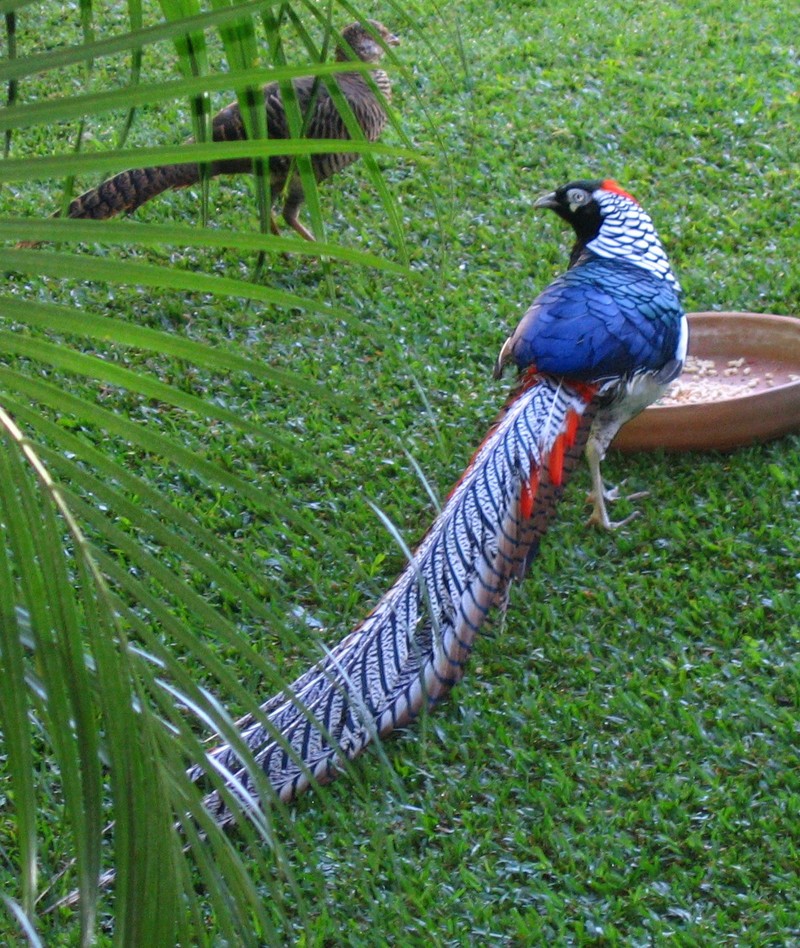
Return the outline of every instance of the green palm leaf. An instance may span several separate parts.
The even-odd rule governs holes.
[[[9,155],[0,165],[0,265],[9,277],[0,302],[0,655],[4,680],[0,704],[10,828],[2,837],[3,872],[18,883],[4,898],[9,931],[36,943],[77,924],[82,945],[108,929],[116,944],[202,943],[211,916],[216,934],[234,944],[273,943],[284,916],[281,892],[292,893],[294,917],[305,918],[303,897],[285,854],[288,821],[255,767],[254,783],[264,805],[241,819],[237,841],[221,834],[200,803],[207,788],[226,791],[223,776],[210,772],[206,788],[189,781],[186,766],[204,758],[206,739],[215,731],[249,758],[230,712],[258,715],[258,698],[282,686],[285,675],[253,648],[247,660],[263,691],[241,681],[226,659],[249,648],[241,628],[262,625],[300,656],[319,657],[315,641],[299,640],[256,576],[243,573],[234,546],[192,514],[195,502],[241,503],[260,514],[268,538],[299,531],[325,549],[328,542],[314,517],[288,503],[278,485],[256,483],[232,460],[206,455],[203,434],[211,425],[312,463],[311,452],[286,430],[264,430],[255,417],[204,395],[205,387],[257,378],[270,398],[292,389],[339,412],[348,406],[322,386],[290,369],[245,359],[222,339],[199,341],[74,302],[79,286],[137,287],[153,296],[202,295],[284,311],[302,311],[324,326],[355,323],[354,317],[330,300],[226,274],[179,267],[150,252],[153,247],[190,247],[214,260],[227,252],[312,254],[395,275],[406,273],[404,264],[330,241],[313,246],[267,234],[270,189],[263,169],[276,146],[265,138],[260,85],[304,74],[331,75],[334,65],[312,62],[331,42],[330,30],[360,15],[350,6],[328,8],[320,46],[316,7],[302,4],[278,18],[264,2],[198,4],[163,0],[160,17],[137,2],[128,3],[126,26],[104,24],[104,12],[84,3],[75,22],[62,24],[73,41],[51,50],[29,49],[0,61],[0,81],[15,92],[0,120]],[[75,221],[45,216],[68,200],[72,182],[132,165],[252,156],[262,233],[161,223]],[[140,108],[181,98],[188,100],[196,143],[122,148]],[[251,136],[248,142],[208,143],[211,95],[221,90],[237,95]],[[355,140],[347,148],[362,153],[402,259],[402,227],[375,157],[411,156],[411,150]],[[297,154],[313,226],[321,232],[323,220],[307,156],[340,144],[299,140],[279,149]],[[29,30],[40,24],[30,3],[8,0],[0,8]],[[86,133],[107,115],[116,129],[114,147],[98,147]],[[179,377],[163,377],[165,361],[203,375],[199,393]],[[177,75],[142,79],[150,58],[171,59]],[[37,182],[67,177],[62,196],[55,186],[31,208]],[[96,64],[115,65],[121,85],[105,89]],[[310,63],[290,66],[284,50],[299,46]],[[254,878],[279,880],[268,900]],[[112,897],[100,883],[110,869],[115,875]],[[179,483],[173,495],[164,490],[158,475]],[[72,914],[57,904],[76,890]],[[18,240],[43,242],[37,251],[16,246]],[[53,148],[35,144],[55,129]],[[204,184],[201,218],[207,215],[208,183]],[[54,3],[44,19],[63,16]],[[41,820],[59,820],[57,834]]]

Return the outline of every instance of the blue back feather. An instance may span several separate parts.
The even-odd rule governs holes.
[[[626,260],[592,257],[555,279],[536,299],[520,322],[512,337],[512,358],[521,369],[534,364],[539,372],[576,380],[589,381],[628,376],[635,372],[650,370],[656,371],[675,358],[680,332],[681,305],[675,290],[669,282]]]

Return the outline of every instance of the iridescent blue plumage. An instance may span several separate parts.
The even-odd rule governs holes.
[[[640,267],[623,260],[610,260],[594,256],[559,277],[544,290],[531,306],[512,335],[509,354],[520,369],[534,366],[540,372],[582,381],[597,381],[649,370],[658,371],[674,360],[680,337],[681,306],[676,291],[669,283]]]

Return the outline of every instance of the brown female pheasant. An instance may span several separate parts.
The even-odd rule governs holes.
[[[200,181],[200,168],[195,162],[125,170],[74,199],[68,209],[68,217],[104,219],[126,212],[130,213],[165,190],[189,186]],[[391,99],[391,84],[385,71],[376,68],[368,75],[359,71],[341,71],[332,77],[367,140],[373,142],[379,138],[388,120],[383,105]],[[325,83],[316,77],[308,76],[294,80],[293,84],[306,138],[350,140],[347,125]],[[283,201],[282,213],[286,223],[305,239],[313,241],[314,237],[297,218],[304,196],[303,187],[293,157],[275,154],[268,159],[272,204]],[[344,29],[334,58],[340,62],[357,60],[379,64],[387,46],[397,46],[400,40],[378,21],[368,19],[365,24],[353,23]],[[269,83],[263,90],[269,140],[291,138],[286,112],[278,83]],[[212,120],[213,141],[243,140],[247,137],[238,104],[234,102],[217,113]],[[357,160],[358,153],[341,152],[312,155],[310,159],[316,182],[323,181]],[[210,164],[209,175],[244,173],[252,171],[252,159],[221,160]],[[270,228],[277,235],[279,230],[273,213]]]

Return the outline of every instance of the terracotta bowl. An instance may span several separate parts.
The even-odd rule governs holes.
[[[689,355],[714,361],[718,373],[713,384],[720,389],[726,385],[741,385],[745,378],[751,386],[745,394],[683,404],[652,405],[622,428],[614,442],[615,447],[627,452],[660,449],[672,451],[706,450],[710,449],[727,450],[743,445],[765,441],[792,432],[800,432],[800,319],[769,314],[700,312],[689,314]],[[737,368],[727,369],[741,359],[745,362]]]

